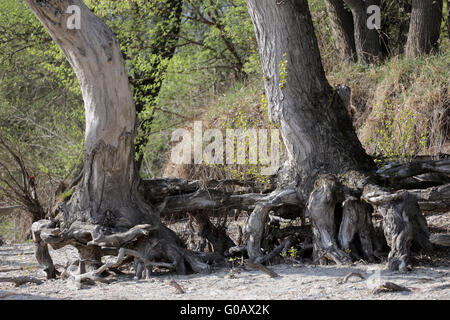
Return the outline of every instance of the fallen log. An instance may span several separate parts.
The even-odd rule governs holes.
[[[387,165],[377,170],[376,173],[380,176],[386,179],[393,178],[399,179],[406,178],[432,172],[446,174],[450,174],[450,159],[444,159],[440,160],[422,160],[410,162],[394,162]]]
[[[443,246],[450,247],[450,234],[433,234],[430,236],[430,240],[432,244]]]
[[[19,206],[15,205],[17,206],[12,206],[0,207],[0,216],[2,216],[10,214],[15,210],[21,208],[21,206]]]

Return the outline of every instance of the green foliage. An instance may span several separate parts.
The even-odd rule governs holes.
[[[279,86],[282,90],[284,88],[287,82],[288,72],[288,65],[287,58],[287,54],[286,51],[283,55],[283,59],[280,61],[278,66],[279,68],[279,75],[280,79],[279,82]]]
[[[294,259],[296,259],[298,255],[298,249],[297,249],[294,247],[290,247],[287,251],[283,251],[281,254],[282,257],[285,258],[289,256],[290,257]]]
[[[386,100],[383,109],[376,107],[376,115],[381,121],[379,126],[375,128],[374,136],[369,138],[369,143],[373,143],[377,146],[375,150],[376,155],[385,157],[389,159],[395,159],[400,158],[409,159],[415,156],[421,151],[425,151],[429,137],[427,125],[421,129],[419,141],[416,141],[417,121],[417,115],[409,110],[403,109],[397,114],[393,106]]]
[[[228,110],[234,93],[239,91],[247,80],[260,76],[260,63],[253,26],[247,11],[245,0],[224,1],[203,1],[193,0],[184,2],[183,7],[182,22],[176,51],[167,68],[165,79],[155,103],[155,111],[145,155],[144,167],[141,173],[144,177],[153,177],[161,174],[162,167],[167,160],[165,154],[170,144],[170,133],[175,128],[183,127],[185,123],[190,123],[201,118],[205,110],[214,107],[218,113],[224,108]],[[222,101],[216,104],[217,98],[226,96],[228,102]]]
[[[22,1],[4,0],[0,4],[0,138],[20,156],[29,174],[35,176],[39,187],[39,196],[45,206],[51,206],[55,191],[62,182],[69,180],[82,159],[84,131],[84,112],[78,85],[66,60],[34,15]],[[3,183],[0,187],[0,198],[4,198],[8,180],[7,172],[20,181],[20,173],[8,153],[3,150],[0,154],[0,179]]]

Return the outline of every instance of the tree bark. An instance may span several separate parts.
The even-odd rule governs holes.
[[[112,31],[79,0],[48,1],[29,0],[25,1],[42,23],[58,46],[61,48],[78,77],[85,104],[86,122],[85,155],[83,178],[79,187],[69,201],[60,206],[61,212],[56,223],[56,229],[48,233],[40,233],[43,242],[59,247],[69,244],[76,245],[83,260],[93,260],[92,267],[97,267],[101,254],[97,249],[92,249],[92,245],[119,247],[138,241],[144,256],[158,255],[175,263],[177,272],[184,273],[186,269],[185,262],[195,271],[208,271],[209,267],[191,255],[184,249],[175,233],[161,224],[158,213],[145,203],[137,190],[140,180],[136,170],[134,158],[135,153],[134,142],[136,131],[136,112],[132,94],[119,45]],[[69,16],[66,12],[69,5],[74,5],[80,8],[81,29],[68,29],[67,20]]]
[[[355,33],[354,34],[355,43],[358,61],[364,63],[373,63],[383,58],[383,53],[380,41],[379,30],[375,29],[368,29],[367,22],[370,16],[367,12],[367,8],[372,5],[380,6],[380,0],[344,0],[351,9],[353,16]]]
[[[248,1],[249,12],[254,23],[262,62],[266,92],[271,120],[281,124],[281,131],[288,155],[288,162],[299,174],[301,189],[301,198],[306,201],[313,188],[318,174],[325,172],[337,174],[357,169],[366,170],[373,170],[373,161],[365,152],[354,131],[351,120],[342,97],[348,88],[342,87],[334,90],[329,84],[325,76],[308,6],[306,1],[288,1],[277,4],[272,1],[264,0],[262,1]],[[283,71],[283,62],[287,67]]]
[[[329,15],[332,27],[332,33],[335,40],[335,45],[337,49],[341,60],[344,61],[355,62],[357,58],[354,37],[354,29],[352,13],[344,8],[344,0],[326,0],[325,2],[328,15]]]
[[[428,54],[434,51],[438,50],[442,18],[443,0],[412,0],[412,10],[408,38],[405,51],[407,55],[412,57],[424,54]]]

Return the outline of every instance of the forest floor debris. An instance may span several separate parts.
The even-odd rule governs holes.
[[[275,300],[282,299],[296,300],[301,299],[371,299],[379,300],[412,299],[450,299],[450,247],[441,247],[435,252],[425,255],[417,255],[412,258],[412,270],[405,274],[386,271],[386,263],[378,264],[369,264],[362,261],[349,266],[302,264],[283,264],[266,266],[280,277],[272,278],[260,270],[247,267],[217,268],[209,275],[195,274],[181,276],[168,272],[161,273],[144,280],[134,280],[132,271],[121,275],[111,275],[109,284],[104,283],[86,284],[79,289],[68,284],[67,280],[58,279],[46,281],[45,274],[37,264],[34,256],[28,253],[34,251],[34,244],[6,244],[0,248],[0,269],[3,277],[30,277],[43,280],[43,284],[26,283],[16,287],[14,283],[0,283],[0,299],[17,300],[42,299],[121,300],[134,299],[138,300],[181,299],[189,300],[210,299],[230,300],[263,299]],[[79,258],[76,249],[69,246],[56,251],[50,250],[56,266],[61,272],[68,261],[74,261]],[[445,214],[425,214],[431,231],[446,232],[450,223],[450,212]],[[410,289],[410,291],[401,291],[383,290],[381,295],[372,293],[387,283],[393,283],[398,286]],[[174,289],[173,283],[178,284],[184,293]],[[117,257],[110,257],[114,262]]]

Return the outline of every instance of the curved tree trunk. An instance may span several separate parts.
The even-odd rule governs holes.
[[[329,15],[332,26],[332,32],[335,39],[335,44],[338,51],[340,57],[342,61],[348,61],[355,62],[357,58],[354,37],[354,29],[352,13],[344,8],[344,0],[326,0],[325,2],[328,15]]]
[[[322,261],[331,260],[337,263],[345,263],[361,255],[372,261],[376,256],[377,246],[371,219],[371,210],[363,196],[366,186],[377,188],[371,177],[374,173],[374,162],[366,153],[356,135],[346,108],[350,96],[349,87],[341,86],[335,89],[331,88],[325,76],[309,10],[307,0],[278,2],[267,0],[247,0],[250,15],[254,24],[264,73],[266,93],[271,119],[281,124],[281,131],[288,155],[288,167],[297,173],[295,184],[297,195],[300,201],[307,204],[307,213],[310,217],[314,234],[314,253]],[[254,260],[262,261],[259,244],[263,226],[269,210],[277,203],[276,198],[281,198],[282,192],[278,191],[271,200],[257,205],[249,220],[248,230],[250,234],[248,249],[249,256]],[[400,217],[400,219],[390,219],[392,225],[399,226],[385,231],[390,238],[395,238],[399,232],[403,232],[402,209],[397,207],[380,212],[387,217]],[[392,257],[401,256],[405,263],[411,238],[404,236],[400,255],[396,253],[399,246],[392,246]],[[411,223],[420,218],[420,212],[415,212],[405,224]],[[392,269],[400,269],[404,272],[403,264],[391,263]]]
[[[405,51],[408,56],[416,56],[422,54],[427,54],[438,49],[442,18],[443,0],[412,0],[412,10],[408,38]]]
[[[353,16],[355,33],[354,34],[355,43],[358,60],[359,62],[368,63],[372,63],[383,58],[383,53],[380,41],[379,30],[375,29],[368,29],[367,22],[370,16],[367,12],[367,8],[372,5],[380,6],[380,0],[344,0],[351,9]]]
[[[136,112],[120,48],[111,30],[87,8],[81,0],[48,1],[26,0],[27,3],[48,31],[53,39],[63,51],[78,77],[85,104],[86,124],[84,174],[81,184],[70,200],[60,206],[62,213],[53,226],[54,230],[50,234],[40,233],[40,238],[58,248],[67,244],[74,244],[80,252],[81,259],[91,261],[94,267],[100,263],[102,246],[115,247],[130,245],[134,241],[139,240],[140,249],[146,257],[163,255],[166,259],[171,260],[179,272],[185,272],[184,258],[191,259],[190,264],[197,271],[207,271],[207,266],[199,263],[182,248],[176,235],[160,223],[159,214],[143,201],[137,190],[140,180],[135,167],[134,154],[134,142],[136,126]],[[79,30],[66,28],[69,15],[65,13],[69,5],[79,6],[81,26]]]

